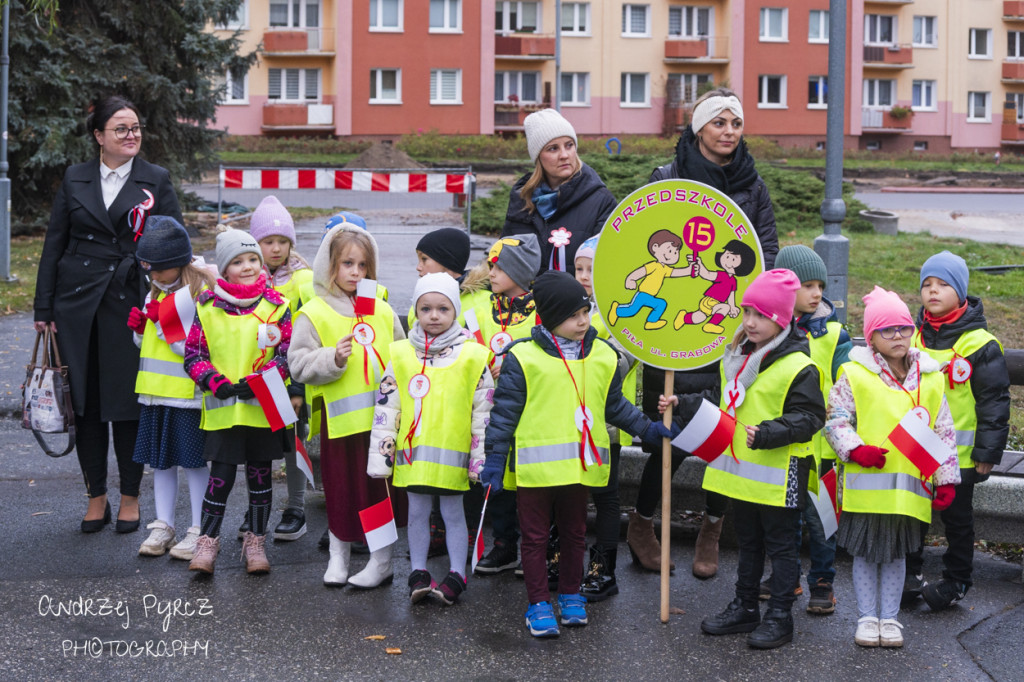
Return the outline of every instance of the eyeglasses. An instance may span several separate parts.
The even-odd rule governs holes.
[[[893,326],[877,329],[882,338],[888,340],[894,339],[897,334],[898,333],[901,338],[909,338],[915,333],[915,327],[912,325],[903,325],[901,326]]]
[[[105,129],[112,131],[117,139],[120,140],[127,138],[129,133],[130,133],[137,138],[141,137],[144,126],[136,124],[130,127],[122,125],[116,127],[112,129]]]

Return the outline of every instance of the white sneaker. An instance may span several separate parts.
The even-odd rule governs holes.
[[[882,647],[893,648],[902,647],[904,643],[903,636],[901,631],[903,626],[895,619],[882,619],[880,622],[880,644]]]
[[[859,619],[855,635],[855,643],[861,646],[868,647],[878,647],[880,637],[879,618],[867,616]]]
[[[152,531],[147,539],[143,542],[138,551],[139,555],[150,556],[161,556],[167,552],[167,549],[173,545],[175,541],[175,530],[164,522],[160,520],[156,520],[146,526]]]
[[[172,558],[191,561],[194,555],[197,540],[201,534],[200,528],[196,526],[191,526],[187,531],[186,535],[180,542],[170,549],[170,555]]]

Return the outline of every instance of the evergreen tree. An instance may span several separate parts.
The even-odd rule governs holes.
[[[224,133],[211,127],[228,68],[247,68],[256,58],[255,54],[238,55],[238,34],[223,38],[205,30],[211,25],[225,25],[239,8],[242,0],[10,0],[10,41],[9,150],[12,184],[12,226],[16,233],[43,224],[66,167],[94,156],[96,144],[86,136],[84,122],[93,100],[113,94],[124,95],[139,108],[145,128],[142,146],[143,157],[168,169],[174,181],[195,180],[215,162],[214,142]]]

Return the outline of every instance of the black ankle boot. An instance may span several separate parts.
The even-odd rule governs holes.
[[[793,621],[791,611],[783,609],[770,608],[766,613],[760,625],[747,636],[747,644],[752,647],[762,649],[773,649],[792,641],[793,633]]]
[[[706,618],[701,622],[701,630],[707,634],[716,635],[751,632],[758,628],[761,621],[759,610],[759,606],[756,602],[751,606],[745,607],[739,598],[735,598],[724,611],[717,615]]]
[[[601,601],[619,593],[615,576],[617,548],[602,551],[599,547],[590,547],[590,559],[588,571],[584,578],[580,593],[584,595],[589,602]]]

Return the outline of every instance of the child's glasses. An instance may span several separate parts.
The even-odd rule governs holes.
[[[901,338],[910,338],[913,334],[916,328],[912,325],[904,325],[900,326],[893,326],[877,329],[882,338],[888,340],[894,339],[898,333]]]

